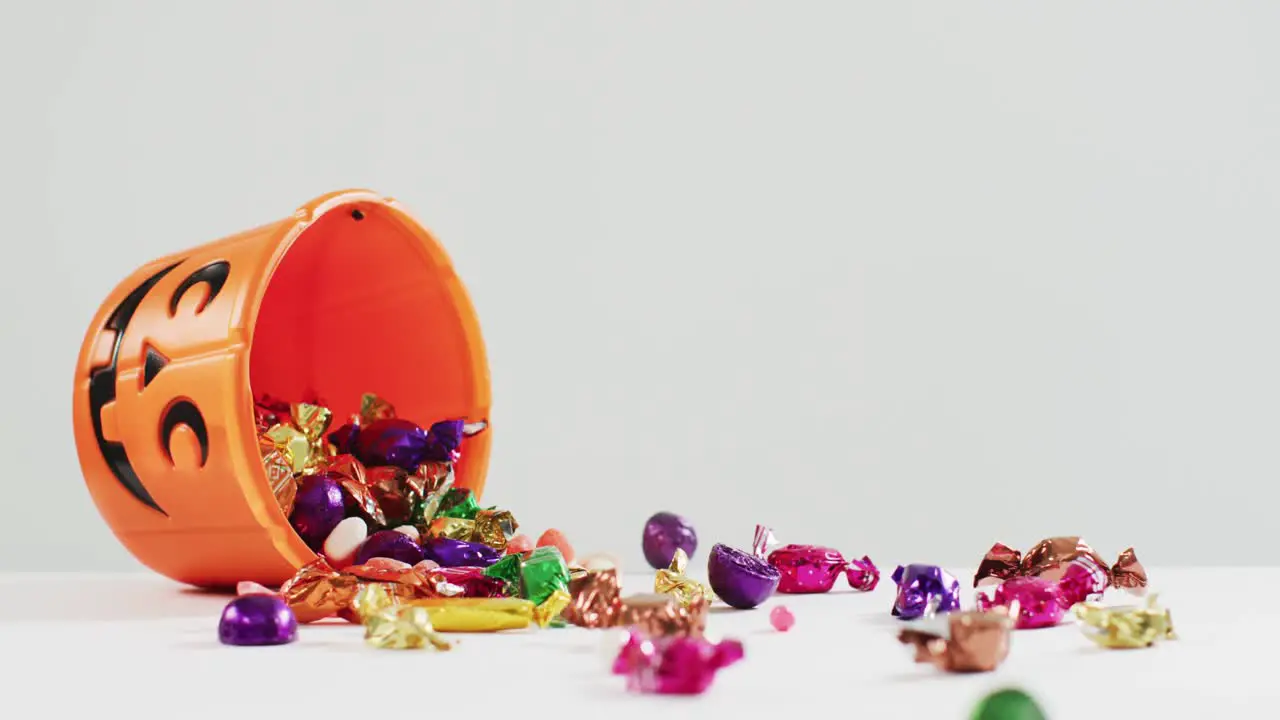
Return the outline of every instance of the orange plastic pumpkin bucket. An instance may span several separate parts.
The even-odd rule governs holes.
[[[321,196],[285,219],[146,264],[121,283],[102,304],[88,330],[77,362],[73,407],[76,444],[86,483],[99,511],[121,543],[143,564],[174,580],[202,587],[228,587],[243,579],[277,585],[316,557],[292,528],[271,492],[258,448],[252,401],[263,393],[293,401],[316,396],[334,411],[335,426],[357,412],[361,394],[370,391],[393,402],[399,416],[425,424],[448,418],[488,422],[490,386],[485,348],[472,304],[440,243],[396,202],[368,191],[352,190]],[[492,437],[492,426],[464,440],[454,485],[482,493]]]

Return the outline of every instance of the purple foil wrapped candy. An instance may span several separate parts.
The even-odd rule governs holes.
[[[693,526],[680,516],[669,512],[658,512],[648,519],[643,532],[642,547],[647,562],[655,569],[667,569],[671,564],[677,549],[683,549],[687,557],[692,558],[697,546],[697,536]]]
[[[299,484],[290,518],[290,523],[311,550],[318,551],[331,532],[344,518],[344,494],[338,481],[327,474],[305,476]]]
[[[461,419],[440,421],[432,425],[427,432],[428,443],[424,460],[439,462],[456,462],[460,456],[458,449],[464,436],[465,424]]]
[[[218,627],[219,639],[223,644],[245,646],[281,645],[293,642],[297,637],[297,622],[295,614],[281,597],[274,595],[244,595],[231,600],[223,611]]]
[[[354,454],[353,450],[355,442],[359,434],[360,426],[360,421],[358,416],[353,418],[352,422],[342,426],[328,435],[328,441],[333,444],[338,454]]]
[[[765,555],[770,545],[774,544],[772,533],[766,527],[757,525],[752,554],[718,543],[713,546],[708,563],[708,579],[714,593],[727,604],[738,609],[752,609],[767,600],[776,590],[781,579],[781,572],[766,561]]]
[[[904,620],[919,618],[929,613],[931,605],[936,604],[932,611],[939,613],[960,610],[959,583],[956,578],[940,567],[926,564],[912,564],[907,566],[898,566],[891,577],[898,587],[898,592],[892,610],[892,615]]]
[[[465,542],[445,537],[437,537],[427,540],[424,546],[426,558],[434,561],[442,567],[487,567],[496,563],[500,558],[500,553],[491,547],[482,543]]]
[[[409,535],[395,530],[383,530],[370,535],[358,548],[353,562],[354,565],[362,565],[372,558],[387,558],[397,560],[413,566],[424,559],[424,551]]]

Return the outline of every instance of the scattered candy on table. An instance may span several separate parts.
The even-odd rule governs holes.
[[[794,615],[784,606],[776,606],[770,612],[769,618],[772,626],[779,632],[786,632],[794,626],[795,620]]]
[[[679,515],[666,511],[656,513],[647,520],[643,533],[642,548],[647,561],[655,570],[669,567],[677,549],[682,549],[689,558],[694,557],[697,546],[697,535],[692,525]]]
[[[219,640],[230,645],[281,645],[296,640],[299,626],[336,618],[363,626],[366,643],[379,649],[454,649],[444,633],[486,633],[574,626],[620,633],[607,637],[615,674],[627,676],[627,688],[638,693],[701,694],[709,688],[717,672],[745,657],[741,641],[710,642],[705,635],[710,605],[719,601],[739,610],[758,607],[775,594],[830,593],[841,574],[855,591],[875,590],[881,574],[870,558],[849,559],[830,547],[795,544],[779,546],[769,528],[757,524],[750,553],[719,542],[712,547],[707,564],[709,587],[685,574],[698,537],[689,521],[671,512],[657,512],[646,521],[641,550],[655,570],[652,593],[622,595],[618,558],[600,552],[579,559],[563,531],[548,527],[534,541],[507,510],[483,506],[469,489],[453,486],[453,467],[465,455],[466,439],[486,427],[450,418],[425,427],[397,415],[393,405],[373,394],[365,394],[358,414],[332,433],[332,412],[316,402],[289,404],[265,397],[254,403],[262,459],[273,494],[302,541],[319,555],[276,591],[253,582],[240,582],[219,623]],[[938,565],[899,565],[892,575],[896,588],[892,614],[904,620],[897,639],[915,650],[915,661],[958,673],[994,671],[1009,655],[1012,628],[1053,627],[1070,611],[1087,637],[1104,648],[1139,648],[1176,637],[1169,611],[1158,607],[1153,593],[1145,606],[1104,606],[1097,602],[1109,586],[1143,594],[1149,579],[1130,547],[1110,567],[1079,537],[1052,537],[1021,553],[998,543],[990,549],[974,577],[975,588],[995,584],[993,595],[978,592],[976,610],[961,611],[958,580]],[[987,696],[973,711],[972,720],[1043,720],[1043,713],[1027,694],[1009,688]],[[792,610],[779,604],[769,611],[770,626],[786,633],[796,624]]]
[[[977,611],[958,611],[933,615],[909,621],[898,636],[900,642],[914,647],[916,663],[930,663],[947,672],[985,672],[993,670],[1008,657],[1013,619],[1004,609],[987,612]]]
[[[297,640],[298,623],[293,612],[281,598],[275,595],[254,593],[238,596],[227,604],[222,613],[218,629],[219,639],[223,644],[245,646],[283,645]]]
[[[781,572],[764,559],[769,548],[774,542],[772,532],[766,527],[757,524],[751,554],[720,543],[713,545],[708,564],[708,577],[713,592],[729,606],[740,609],[751,609],[761,604],[775,592],[781,579]]]
[[[978,703],[971,714],[969,720],[1046,720],[1045,714],[1038,704],[1023,690],[1008,688],[995,691],[989,694]]]
[[[698,636],[651,637],[642,632],[630,631],[613,664],[612,673],[627,676],[627,689],[641,693],[690,695],[703,693],[710,687],[718,671],[743,659],[745,649],[740,641],[729,639],[716,643]]]
[[[1084,602],[1075,605],[1072,610],[1084,635],[1099,646],[1111,649],[1128,649],[1149,647],[1159,641],[1177,639],[1169,610],[1157,606],[1157,594],[1148,595],[1145,605],[1106,606],[1095,602]]]
[[[891,614],[904,620],[922,617],[932,608],[937,612],[950,612],[960,609],[959,583],[957,579],[941,567],[924,564],[913,564],[905,566],[898,566],[891,577],[898,588]]]

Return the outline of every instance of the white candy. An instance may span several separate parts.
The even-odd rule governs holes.
[[[415,541],[419,541],[420,537],[418,530],[413,525],[404,525],[394,528],[394,530],[406,535]]]
[[[595,571],[599,570],[616,569],[620,570],[620,563],[617,558],[607,553],[594,553],[579,559],[578,562],[584,569]]]
[[[323,544],[322,551],[331,564],[337,567],[342,567],[350,564],[354,558],[355,553],[368,536],[368,530],[365,521],[358,517],[351,517],[343,520],[335,527]]]

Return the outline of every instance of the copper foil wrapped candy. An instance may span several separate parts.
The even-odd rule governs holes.
[[[702,635],[705,631],[709,602],[703,597],[696,598],[689,606],[681,605],[677,600],[667,595],[655,594],[629,596],[622,598],[616,621],[617,626],[638,628],[650,635],[667,637],[672,636]]]
[[[982,612],[969,611],[948,613],[911,621],[897,636],[902,644],[914,646],[916,663],[930,663],[947,672],[985,672],[993,670],[1006,659],[1009,652],[1010,632],[1013,626],[1013,619],[1003,611]]]
[[[870,591],[878,584],[879,571],[866,555],[859,560],[849,561],[839,552],[834,549],[813,545],[789,544],[770,552],[768,562],[780,571],[781,577],[777,591],[790,594],[821,593],[830,591],[839,575],[844,574],[852,588],[862,591]]]
[[[627,688],[633,692],[663,694],[699,694],[705,692],[712,683],[718,671],[741,660],[745,654],[741,641],[728,639],[716,644],[700,637],[651,637],[633,630],[628,636],[613,664],[612,673],[628,677]]]
[[[561,613],[565,620],[577,626],[589,628],[607,628],[616,625],[618,615],[621,611],[620,584],[615,569],[608,569],[596,571],[588,571],[570,580],[568,586],[571,601],[569,606]]]
[[[1000,543],[995,544],[982,561],[975,575],[974,586],[980,586],[998,583],[1014,577],[1041,577],[1047,580],[1059,582],[1068,606],[1084,601],[1099,599],[1108,585],[1141,593],[1148,583],[1145,569],[1137,559],[1132,547],[1123,551],[1114,565],[1109,566],[1082,538],[1075,536],[1045,538],[1034,546],[1025,555]]]
[[[713,592],[728,605],[740,609],[751,609],[761,604],[775,592],[781,579],[781,572],[766,561],[765,556],[768,547],[773,544],[773,536],[767,527],[757,525],[751,554],[719,543],[713,546],[708,563],[708,577]]]
[[[912,564],[907,566],[898,566],[893,574],[892,578],[898,588],[891,614],[904,620],[919,618],[932,611],[945,613],[960,610],[959,589],[959,581],[941,567],[923,564]]]
[[[570,601],[560,614],[564,620],[577,626],[589,628],[633,627],[642,629],[646,634],[663,636],[700,635],[705,631],[709,602],[705,596],[698,596],[685,605],[673,596],[658,594],[635,595],[624,598],[620,596],[620,585],[615,569],[584,571],[568,582]]]

